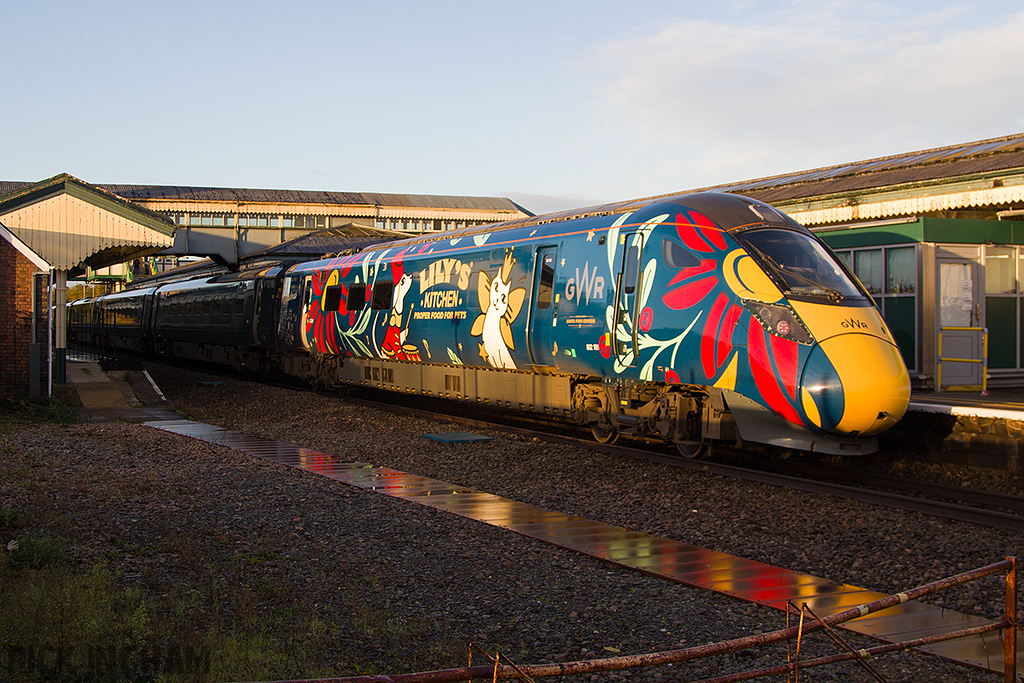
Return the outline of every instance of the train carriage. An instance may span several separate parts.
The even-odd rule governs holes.
[[[833,254],[808,231],[769,206],[736,196],[708,193],[613,207],[559,220],[545,217],[397,242],[355,254],[295,266],[284,275],[279,327],[287,371],[330,385],[360,384],[565,416],[591,426],[597,439],[608,442],[621,433],[659,436],[677,444],[686,455],[699,455],[713,439],[732,439],[827,453],[868,453],[876,447],[872,437],[900,419],[909,400],[910,380],[892,338],[869,296]]]
[[[909,402],[910,380],[898,350],[870,295],[816,236],[771,206],[735,195],[705,193],[631,202],[396,241],[323,260],[153,285],[96,299],[69,309],[73,332],[102,341],[112,336],[118,348],[222,363],[262,373],[273,367],[325,387],[361,385],[558,416],[590,427],[598,441],[609,442],[621,434],[658,437],[675,444],[686,456],[701,456],[715,440],[759,443],[779,448],[843,454],[868,453],[878,448],[874,437],[901,418]]]
[[[164,356],[185,358],[224,364],[262,374],[277,347],[274,331],[274,321],[277,314],[277,281],[282,268],[275,266],[260,270],[223,274],[208,278],[179,281],[158,286],[153,293],[154,320],[152,334],[155,351]]]
[[[99,346],[139,354],[147,353],[150,349],[150,338],[152,314],[152,294],[155,288],[145,288],[133,290],[124,291],[81,302],[75,308],[81,311],[78,316],[92,319],[95,331],[91,340]],[[80,324],[75,324],[76,329],[75,334],[76,338],[80,335],[88,339]]]

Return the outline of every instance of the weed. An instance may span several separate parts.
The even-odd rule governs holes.
[[[116,588],[113,575],[100,565],[87,574],[74,574],[66,564],[53,562],[41,567],[20,567],[10,562],[13,553],[8,553],[6,565],[0,575],[0,610],[6,614],[15,614],[19,617],[0,623],[0,655],[6,655],[7,672],[18,673],[24,680],[41,680],[79,678],[73,672],[91,671],[92,676],[115,680],[120,677],[105,674],[129,674],[140,670],[144,652],[149,643],[150,625],[149,612],[139,590]]]
[[[4,507],[0,509],[0,534],[5,535],[12,531],[15,531],[23,527],[27,524],[27,518],[21,511]]]
[[[40,568],[10,563],[13,553],[0,556],[0,613],[18,616],[0,621],[0,671],[7,671],[12,681],[95,680],[128,681],[262,680],[295,674],[323,676],[332,673],[314,662],[324,642],[315,637],[331,630],[330,626],[300,610],[278,615],[285,620],[270,619],[246,598],[230,599],[222,605],[211,597],[226,588],[222,581],[207,574],[205,590],[174,590],[167,594],[154,594],[137,587],[124,587],[120,578],[103,563],[85,572],[77,572],[67,563],[51,562]],[[294,646],[295,639],[312,643],[309,650]],[[237,584],[231,587],[244,595],[247,591]]]
[[[63,564],[66,560],[65,555],[65,547],[63,541],[32,533],[15,540],[5,556],[7,566],[16,571],[24,569],[38,570]]]
[[[8,398],[0,403],[0,428],[7,432],[23,424],[49,422],[61,424],[69,424],[77,421],[77,409],[80,405],[76,394],[62,389],[49,398],[12,400]]]

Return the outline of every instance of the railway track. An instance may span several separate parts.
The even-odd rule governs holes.
[[[614,454],[671,466],[814,493],[834,496],[882,506],[916,512],[933,517],[1024,532],[1024,497],[957,486],[858,471],[816,463],[786,461],[772,464],[777,471],[704,460],[687,459],[673,452],[660,452],[653,441],[649,446],[638,440],[635,446],[598,443],[583,435],[584,430],[570,426],[577,435],[565,435],[567,425],[558,422],[559,434],[540,428],[554,424],[541,419],[523,417],[512,424],[427,409],[406,404],[396,405],[395,401],[383,402],[350,395],[344,399],[380,409],[414,414],[424,418],[445,420],[471,427],[513,431],[548,441],[582,446]]]
[[[501,422],[482,418],[476,412],[459,414],[462,404],[452,403],[454,411],[442,412],[423,407],[419,397],[388,393],[386,400],[375,398],[380,393],[373,390],[353,390],[344,400],[383,410],[412,414],[429,419],[448,421],[470,427],[511,431],[552,442],[577,445],[621,456],[807,492],[834,496],[949,520],[1024,532],[1024,497],[958,486],[859,471],[817,463],[791,461],[771,462],[774,471],[754,465],[744,466],[706,460],[687,459],[660,442],[633,439],[634,446],[595,443],[587,429],[537,416],[503,414]],[[308,385],[291,382],[267,382],[284,388],[310,390]],[[204,372],[239,379],[237,374],[204,367]],[[317,391],[325,397],[339,398],[337,392]],[[717,451],[740,455],[740,451],[716,447]]]

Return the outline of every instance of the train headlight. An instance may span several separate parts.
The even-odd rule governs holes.
[[[806,344],[814,343],[813,336],[793,310],[789,306],[780,304],[770,304],[746,299],[743,304],[768,332],[778,337]]]

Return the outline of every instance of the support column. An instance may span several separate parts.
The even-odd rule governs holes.
[[[68,273],[64,270],[55,270],[54,300],[54,345],[53,368],[53,382],[60,384],[66,383],[66,369],[65,365],[67,348],[67,322],[66,301],[67,292],[66,285]]]

